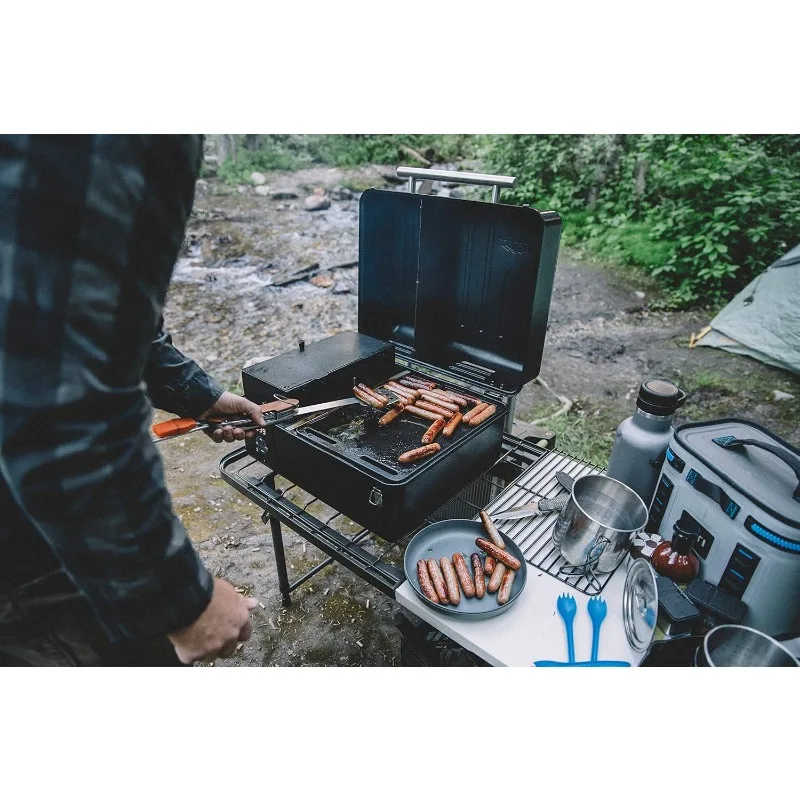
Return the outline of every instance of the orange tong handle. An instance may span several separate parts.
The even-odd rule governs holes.
[[[156,437],[160,439],[187,433],[193,430],[197,427],[197,420],[190,418],[177,418],[152,425],[152,430]]]

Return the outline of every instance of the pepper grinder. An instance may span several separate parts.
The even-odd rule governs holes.
[[[681,517],[673,526],[673,535],[671,541],[663,541],[655,549],[651,556],[651,563],[655,571],[679,584],[687,584],[697,577],[699,570],[699,560],[691,549],[698,536],[700,531],[698,522],[684,512]]]

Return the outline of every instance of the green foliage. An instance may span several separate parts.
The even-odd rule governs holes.
[[[710,135],[504,135],[492,137],[487,154],[487,170],[517,175],[519,185],[505,198],[557,210],[564,219],[564,239],[567,244],[583,243],[597,253],[644,269],[667,289],[667,304],[681,306],[702,302],[719,303],[733,294],[797,240],[800,229],[800,136]]]

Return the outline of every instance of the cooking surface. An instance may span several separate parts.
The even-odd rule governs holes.
[[[421,438],[432,422],[404,412],[386,427],[378,427],[378,421],[387,411],[358,405],[338,409],[319,418],[287,424],[296,434],[328,449],[345,458],[381,471],[384,478],[402,480],[423,469],[427,464],[446,458],[455,447],[470,446],[464,441],[473,437],[486,426],[496,422],[505,413],[505,406],[501,403],[491,400],[497,407],[497,413],[476,428],[460,423],[451,437],[446,437],[440,433],[435,440],[441,447],[441,451],[431,457],[406,465],[400,464],[397,459],[403,453],[422,446]],[[387,392],[376,387],[376,391]]]

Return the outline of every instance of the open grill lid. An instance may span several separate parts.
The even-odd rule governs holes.
[[[513,395],[520,391],[523,385],[537,376],[540,368],[561,229],[561,219],[555,212],[540,212],[533,208],[372,189],[363,193],[360,203],[359,242],[359,331],[409,349],[412,357]],[[470,183],[470,174],[432,171],[407,169],[406,174]],[[490,176],[477,176],[484,185]]]

